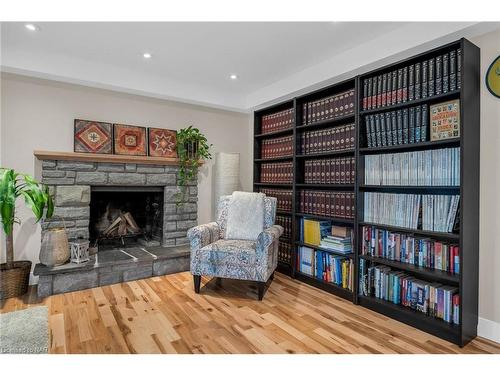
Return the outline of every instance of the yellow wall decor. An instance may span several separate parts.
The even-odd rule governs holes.
[[[485,77],[486,85],[491,94],[500,99],[500,56],[498,56],[492,63],[488,69]]]

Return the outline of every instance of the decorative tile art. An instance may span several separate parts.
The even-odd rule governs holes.
[[[91,153],[110,154],[112,153],[112,124],[108,123],[76,119],[74,121],[74,151],[77,152]]]
[[[114,150],[115,154],[126,155],[145,156],[147,155],[146,128],[142,127],[118,124],[114,124]]]
[[[171,130],[155,128],[148,128],[149,136],[149,156],[175,158],[177,157],[176,146],[176,130]]]

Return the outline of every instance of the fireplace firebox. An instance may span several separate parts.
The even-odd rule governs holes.
[[[163,187],[149,186],[129,186],[125,187],[113,186],[91,186],[89,237],[92,244],[102,250],[138,243],[144,246],[156,246],[161,243],[163,232],[163,225],[164,191]]]

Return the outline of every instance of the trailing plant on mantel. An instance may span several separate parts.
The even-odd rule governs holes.
[[[196,180],[199,166],[203,160],[211,159],[212,157],[210,150],[213,144],[209,144],[207,138],[196,128],[191,126],[177,131],[176,147],[179,160],[179,167],[178,184],[181,190],[177,195],[177,204],[182,206],[184,194],[189,183]]]

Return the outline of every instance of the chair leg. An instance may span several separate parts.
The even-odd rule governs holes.
[[[201,277],[200,275],[193,275],[194,287],[195,293],[199,294],[200,291]]]
[[[258,297],[259,301],[262,301],[263,298],[265,293],[266,282],[257,282],[258,286]]]
[[[270,277],[270,280],[273,280],[274,278],[274,272],[273,272]]]

